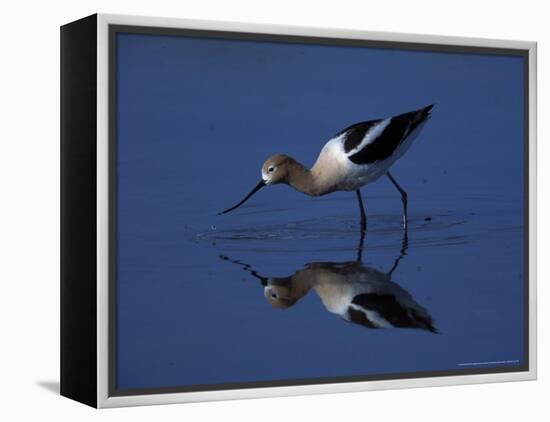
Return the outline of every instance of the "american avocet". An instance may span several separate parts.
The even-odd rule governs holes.
[[[312,168],[308,169],[288,155],[275,155],[267,159],[262,167],[262,179],[246,197],[234,206],[219,213],[218,215],[227,213],[239,207],[264,186],[282,183],[289,185],[298,191],[311,196],[319,196],[338,191],[355,191],[359,205],[361,220],[361,230],[365,230],[367,221],[360,189],[364,185],[373,182],[385,174],[400,194],[403,206],[403,226],[407,229],[407,194],[387,169],[406,152],[429,117],[433,104],[420,109],[384,119],[378,119],[357,123],[342,130],[325,144]]]
[[[369,328],[415,328],[437,333],[433,320],[428,310],[416,302],[409,292],[392,280],[392,274],[405,253],[407,242],[404,237],[402,250],[390,271],[386,273],[364,265],[360,260],[344,262],[311,262],[287,277],[264,277],[247,264],[221,255],[222,259],[241,266],[254,277],[260,280],[263,287],[266,300],[275,308],[285,309],[293,306],[311,290],[317,294],[328,312],[338,315],[347,321]]]
[[[269,278],[264,289],[264,294],[269,303],[276,308],[287,308],[294,305],[311,290],[317,294],[328,312],[338,315],[345,320],[369,328],[415,328],[437,333],[433,320],[427,309],[416,302],[408,291],[392,280],[387,274],[352,260],[351,262],[312,262],[288,277],[279,277]]]

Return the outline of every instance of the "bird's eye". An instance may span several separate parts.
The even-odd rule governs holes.
[[[269,167],[268,170],[269,172],[273,172],[274,171],[274,167]]]

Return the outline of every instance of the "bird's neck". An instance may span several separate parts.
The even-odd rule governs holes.
[[[292,187],[298,191],[311,196],[318,196],[320,193],[319,187],[316,182],[316,180],[311,171],[298,162],[294,160],[289,164],[288,180],[287,183]]]

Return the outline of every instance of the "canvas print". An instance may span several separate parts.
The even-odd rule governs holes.
[[[382,45],[208,33],[162,33],[137,28],[117,31],[113,40],[114,80],[111,180],[115,194],[113,220],[116,261],[113,280],[111,386],[113,395],[174,391],[188,391],[521,371],[527,368],[526,241],[526,56],[487,49],[468,51],[405,45]]]

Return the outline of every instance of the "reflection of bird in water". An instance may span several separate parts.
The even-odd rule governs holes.
[[[406,290],[391,280],[388,274],[365,266],[361,263],[353,261],[340,263],[328,262],[316,262],[310,263],[289,277],[269,278],[265,287],[265,295],[268,301],[275,307],[286,308],[294,305],[312,289],[316,292],[329,312],[342,316],[345,320],[362,325],[369,328],[418,328],[435,332],[432,319],[427,310],[418,304]]]
[[[403,225],[407,229],[407,194],[388,170],[408,149],[429,117],[433,104],[417,110],[384,119],[378,119],[357,123],[344,129],[325,144],[312,168],[308,169],[291,157],[284,155],[275,155],[267,159],[262,167],[262,178],[255,188],[242,200],[234,206],[219,213],[225,214],[239,207],[264,186],[283,183],[289,185],[300,192],[313,196],[321,196],[337,191],[355,191],[359,205],[361,230],[365,231],[367,220],[361,195],[360,188],[386,175],[390,181],[400,193],[403,205]]]
[[[288,308],[293,306],[311,290],[315,291],[328,311],[338,315],[348,321],[369,328],[415,328],[437,333],[433,320],[428,311],[414,300],[409,292],[391,280],[392,273],[397,267],[401,258],[405,255],[407,247],[407,237],[404,236],[401,252],[390,271],[385,273],[364,265],[360,260],[347,262],[312,262],[288,277],[264,277],[252,269],[250,265],[224,257],[221,258],[242,266],[252,275],[261,280],[266,298],[273,307],[280,308]]]

